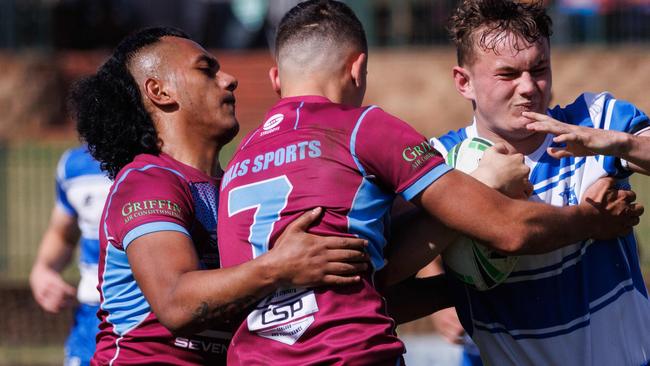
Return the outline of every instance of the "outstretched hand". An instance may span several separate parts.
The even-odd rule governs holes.
[[[523,155],[519,153],[509,154],[508,150],[503,143],[496,143],[495,145],[486,150],[480,161],[477,169],[471,173],[472,176],[486,185],[512,198],[519,199],[526,199],[531,195],[533,187],[528,179],[530,168],[525,165]]]
[[[316,208],[304,214],[288,225],[273,247],[268,253],[273,259],[283,285],[289,287],[314,287],[324,285],[345,285],[357,283],[361,280],[360,274],[367,270],[369,265],[369,257],[365,250],[367,246],[367,240],[350,237],[320,236],[307,233],[307,231],[314,222],[321,217],[322,208]]]
[[[580,204],[584,208],[594,213],[594,219],[593,228],[594,232],[593,239],[609,239],[629,233],[635,225],[639,224],[640,218],[644,211],[644,206],[635,202],[636,198],[636,194],[632,191],[624,190],[619,190],[614,187],[615,180],[609,177],[602,178],[597,181],[585,191],[583,200]]]
[[[607,155],[620,157],[626,143],[627,134],[615,131],[607,131],[600,129],[568,124],[558,121],[547,115],[533,112],[523,112],[521,115],[533,121],[527,125],[527,129],[533,131],[538,132],[549,133],[556,136],[552,139],[556,143],[565,144],[565,147],[549,147],[547,151],[552,156],[556,158],[571,156]]]

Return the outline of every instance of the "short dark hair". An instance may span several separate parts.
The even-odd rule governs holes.
[[[107,61],[98,69],[97,73],[81,80],[72,87],[69,99],[70,108],[77,122],[77,130],[82,140],[86,143],[91,154],[101,165],[102,170],[106,171],[112,180],[124,166],[132,161],[136,155],[143,153],[159,155],[158,136],[151,118],[144,106],[139,88],[128,68],[129,63],[142,49],[160,41],[162,37],[169,36],[189,39],[188,35],[179,29],[164,27],[152,27],[135,32],[122,40]]]
[[[317,36],[332,40],[333,43],[339,43],[346,42],[358,48],[363,52],[367,52],[368,48],[365,32],[362,24],[352,10],[344,3],[332,0],[311,0],[300,3],[286,13],[279,24],[275,44],[276,57],[282,48],[287,44],[295,41],[299,42]]]
[[[474,62],[476,56],[474,47],[476,45],[486,50],[495,50],[501,40],[510,33],[521,37],[530,43],[534,43],[542,38],[548,40],[552,33],[552,20],[546,13],[542,0],[535,0],[526,2],[509,0],[461,0],[449,20],[448,28],[451,38],[457,49],[458,64],[462,66]]]

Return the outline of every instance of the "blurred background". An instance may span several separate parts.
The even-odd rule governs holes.
[[[299,1],[289,0],[0,0],[0,365],[61,365],[62,347],[70,325],[72,310],[59,315],[47,315],[36,305],[29,290],[28,276],[54,201],[54,173],[57,160],[64,149],[78,144],[73,122],[66,111],[67,89],[78,79],[95,71],[122,37],[139,27],[168,24],[183,29],[217,56],[224,70],[238,78],[237,111],[244,135],[263,118],[264,113],[277,99],[267,79],[268,68],[272,65],[271,49],[275,27],[284,13]],[[447,39],[445,24],[455,0],[347,0],[365,25],[371,47],[366,104],[376,104],[407,121],[428,137],[462,127],[471,121],[471,106],[455,92],[450,71],[455,64],[455,53]],[[547,2],[554,24],[552,60],[554,73],[554,104],[569,104],[583,91],[609,91],[619,98],[629,100],[644,110],[650,111],[647,89],[650,84],[650,0],[556,0]],[[400,334],[409,340],[413,355],[426,348],[430,354],[442,340],[430,337],[431,325],[427,318],[401,327]],[[646,215],[637,229],[646,279],[650,279],[650,220]],[[636,176],[632,182],[642,203],[650,206],[650,182]],[[64,277],[74,285],[78,279],[76,267],[71,265]],[[236,139],[223,154],[222,163],[227,163]],[[426,364],[448,364],[432,358]]]

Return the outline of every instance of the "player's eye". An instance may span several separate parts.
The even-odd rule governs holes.
[[[516,72],[501,72],[503,73],[498,73],[497,75],[499,78],[509,80],[514,79],[520,74]]]
[[[208,66],[204,66],[206,67],[200,67],[199,70],[209,77],[215,77],[217,73],[218,69],[214,67]]]
[[[545,74],[547,70],[547,67],[540,67],[533,70],[532,69],[532,74],[538,76]]]

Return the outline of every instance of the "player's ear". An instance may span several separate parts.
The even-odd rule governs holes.
[[[147,98],[155,105],[160,106],[168,106],[177,103],[168,89],[166,84],[162,81],[154,78],[147,78],[144,83],[144,93]]]
[[[278,67],[276,66],[272,66],[274,67],[271,67],[268,73],[272,86],[273,89],[280,97],[281,93],[281,85]]]
[[[472,83],[471,76],[468,70],[460,66],[455,66],[453,69],[453,74],[455,86],[457,90],[461,95],[467,99],[471,100],[475,100],[475,95]]]
[[[352,63],[350,72],[351,74],[352,80],[357,88],[365,88],[366,83],[367,67],[367,53],[360,53],[354,58]]]

